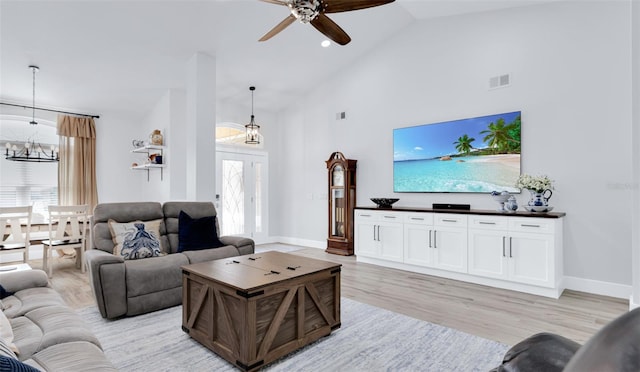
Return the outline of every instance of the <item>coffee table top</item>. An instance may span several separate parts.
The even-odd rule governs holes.
[[[245,292],[249,292],[274,283],[330,269],[339,269],[341,264],[275,251],[240,256],[182,266],[183,272],[192,273],[226,285]]]

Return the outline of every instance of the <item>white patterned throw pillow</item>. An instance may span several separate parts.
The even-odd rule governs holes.
[[[160,239],[160,229],[161,219],[149,221],[135,221],[123,223],[117,222],[111,219],[108,222],[114,244],[115,244],[113,254],[118,256],[122,256],[125,260],[130,260],[161,256],[162,255]]]

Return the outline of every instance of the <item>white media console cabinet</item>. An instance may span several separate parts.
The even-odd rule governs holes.
[[[506,213],[482,210],[444,210],[398,207],[391,209],[382,209],[374,207],[355,207],[355,251],[357,261],[517,291],[555,298],[559,298],[563,291],[563,218],[566,213],[532,213],[526,212]]]

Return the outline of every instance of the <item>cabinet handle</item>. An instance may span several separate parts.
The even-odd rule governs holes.
[[[361,214],[358,216],[363,217],[371,217],[371,215],[365,214]]]
[[[378,239],[376,240],[380,241],[380,225],[377,225],[377,233]]]
[[[391,219],[395,219],[398,217],[394,216],[386,216],[385,214],[384,218]]]
[[[424,218],[420,218],[412,217],[409,219],[413,220],[424,221]]]
[[[505,245],[506,241],[506,237],[504,236],[503,235],[502,242],[503,246],[502,249],[503,253],[503,257],[506,257]]]
[[[479,221],[479,224],[490,225],[496,225],[496,223],[495,222],[491,222]]]
[[[522,227],[531,227],[538,228],[542,227],[540,225],[528,224],[521,224]]]
[[[446,222],[459,222],[456,220],[448,219],[444,219],[441,221]]]
[[[433,230],[433,248],[437,248],[437,230]]]
[[[512,252],[512,237],[509,237],[509,257],[511,258],[513,257]]]
[[[376,225],[373,225],[373,240],[376,241]]]
[[[432,248],[432,230],[429,230],[429,248]]]

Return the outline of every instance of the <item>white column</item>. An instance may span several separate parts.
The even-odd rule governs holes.
[[[630,304],[631,309],[640,307],[640,0],[630,0],[631,5],[631,61],[632,87],[631,91],[632,97],[632,168],[633,179],[632,234],[632,285],[633,289]]]
[[[185,127],[186,137],[186,194],[188,200],[205,201],[214,201],[215,197],[215,129],[216,107],[216,62],[215,58],[204,53],[198,52],[187,62],[186,123]]]

